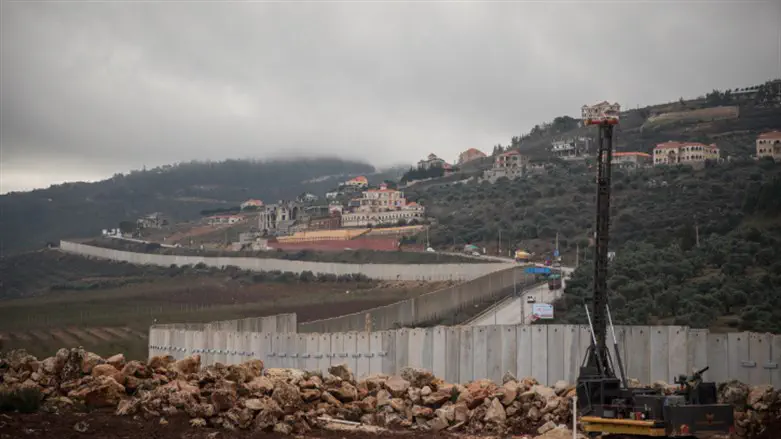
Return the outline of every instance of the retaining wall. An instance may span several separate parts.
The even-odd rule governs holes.
[[[560,379],[573,383],[591,338],[587,326],[569,325],[500,325],[474,327],[442,327],[371,332],[324,333],[279,333],[212,330],[192,330],[154,327],[150,329],[149,356],[171,354],[178,359],[195,353],[200,354],[204,364],[233,364],[256,358],[263,360],[267,367],[289,367],[326,372],[330,365],[347,363],[359,377],[377,373],[393,374],[406,366],[424,367],[450,382],[461,383],[483,378],[499,381],[507,370],[519,377],[531,376],[550,386]],[[695,330],[679,326],[629,326],[615,328],[628,376],[647,384],[661,379],[671,384],[674,377],[708,365],[711,369],[704,375],[707,380],[719,382],[735,379],[754,385],[769,384],[781,388],[781,335],[750,333],[712,334],[705,330]]]
[[[88,256],[131,263],[163,266],[204,264],[213,267],[236,266],[242,269],[254,271],[271,271],[275,270],[299,273],[304,271],[340,275],[361,273],[372,279],[382,280],[459,281],[471,280],[498,271],[514,267],[514,263],[412,264],[354,264],[296,261],[268,258],[234,257],[212,257],[165,255],[122,251],[65,241],[61,241],[60,249],[67,252]]]
[[[535,276],[523,274],[523,267],[517,267],[492,273],[482,277],[450,287],[384,306],[342,316],[303,323],[299,324],[298,332],[305,333],[313,332],[326,333],[356,331],[366,331],[368,326],[373,331],[395,329],[401,327],[416,327],[437,324],[444,318],[471,307],[480,302],[495,301],[517,289],[519,291],[535,283]]]

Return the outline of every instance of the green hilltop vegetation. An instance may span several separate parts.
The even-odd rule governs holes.
[[[652,168],[634,171],[614,170],[610,248],[617,253],[611,271],[610,287],[617,322],[638,324],[677,323],[703,327],[715,322],[729,328],[781,332],[781,165],[770,160],[736,159],[699,170],[686,166]],[[558,232],[560,248],[566,264],[574,264],[578,248],[580,266],[566,290],[565,300],[558,305],[561,321],[586,323],[580,305],[591,290],[590,247],[595,219],[595,192],[594,173],[584,164],[563,163],[531,178],[512,181],[502,179],[493,185],[486,182],[435,186],[409,194],[427,206],[434,223],[429,234],[432,244],[437,248],[474,243],[493,251],[498,247],[500,234],[504,251],[519,248],[550,254]]]
[[[640,324],[683,324],[714,329],[781,332],[781,235],[781,164],[766,159],[754,160],[756,136],[762,132],[781,129],[781,80],[743,89],[711,92],[700,98],[626,111],[616,132],[617,150],[650,152],[657,143],[674,140],[716,143],[727,160],[696,170],[686,165],[656,167],[634,171],[614,169],[610,250],[616,252],[609,281],[612,308],[617,323]],[[492,252],[521,248],[542,254],[551,252],[557,235],[565,263],[580,263],[557,308],[557,322],[586,323],[582,301],[592,293],[591,239],[595,220],[595,175],[590,161],[571,162],[552,159],[548,148],[553,140],[596,136],[595,130],[578,127],[579,120],[564,116],[532,129],[530,133],[512,139],[510,146],[495,145],[493,155],[513,148],[547,164],[544,171],[519,180],[500,179],[496,184],[464,180],[478,175],[490,165],[490,158],[437,181],[421,182],[405,189],[409,198],[425,205],[434,222],[429,235],[433,246],[457,247],[473,243]]]
[[[755,154],[755,137],[765,130],[781,128],[781,78],[759,85],[731,90],[715,90],[694,99],[685,100],[681,98],[675,102],[622,111],[620,124],[615,131],[615,148],[620,151],[636,151],[650,153],[655,145],[669,140],[694,141],[707,144],[716,143],[724,156],[745,157]],[[579,119],[561,115],[548,123],[534,126],[529,133],[513,138],[508,146],[496,145],[493,154],[509,149],[518,149],[536,159],[548,158],[548,148],[553,140],[581,137],[596,139],[595,129],[579,126]]]
[[[2,245],[2,255],[41,248],[50,242],[65,238],[97,236],[102,229],[116,227],[122,221],[135,221],[139,216],[161,211],[174,221],[199,219],[201,210],[235,206],[249,198],[259,198],[267,202],[274,202],[281,199],[294,199],[303,192],[322,193],[335,186],[337,182],[356,175],[369,175],[371,180],[381,181],[396,175],[395,171],[379,174],[375,168],[367,163],[330,158],[261,161],[239,160],[228,160],[220,162],[193,162],[116,175],[110,179],[93,183],[67,183],[29,192],[18,192],[0,196],[0,241]]]

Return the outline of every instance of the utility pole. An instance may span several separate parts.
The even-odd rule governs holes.
[[[699,233],[699,227],[697,221],[695,224],[696,246],[698,247],[700,246]]]
[[[576,252],[575,267],[576,269],[579,265],[579,243],[576,243]]]
[[[500,228],[498,236],[498,241],[497,254],[500,255],[501,253],[501,234],[502,232]]]

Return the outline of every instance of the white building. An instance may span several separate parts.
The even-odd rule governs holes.
[[[342,227],[361,227],[396,224],[401,220],[408,222],[413,220],[422,221],[425,216],[425,208],[415,203],[407,203],[403,192],[388,188],[384,184],[378,189],[371,189],[363,192],[363,196],[354,201],[356,206],[351,212],[342,214]]]

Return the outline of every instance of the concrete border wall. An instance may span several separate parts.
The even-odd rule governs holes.
[[[498,325],[473,327],[464,326],[405,329],[372,332],[316,333],[244,332],[214,329],[196,330],[154,327],[150,329],[149,356],[169,354],[179,359],[192,354],[200,354],[204,364],[233,364],[255,358],[263,360],[267,367],[284,367],[326,371],[330,365],[347,363],[359,377],[377,373],[394,374],[407,365],[426,368],[450,382],[464,382],[487,377],[498,382],[507,370],[519,377],[531,376],[550,386],[560,379],[573,383],[591,338],[588,327],[576,325]],[[715,334],[679,326],[624,326],[615,328],[629,376],[648,384],[660,379],[670,383],[675,376],[709,365],[710,369],[705,375],[706,380],[722,382],[735,378],[752,385],[769,384],[781,388],[781,335],[750,333]]]
[[[473,306],[477,303],[487,301],[495,301],[512,292],[515,287],[519,291],[537,282],[533,276],[523,274],[523,267],[516,267],[499,271],[456,285],[391,304],[337,317],[308,322],[299,324],[298,331],[304,333],[314,332],[325,333],[374,330],[374,331],[395,329],[401,327],[416,327],[439,323],[441,319]]]
[[[361,273],[372,279],[382,280],[463,281],[478,278],[494,272],[514,267],[515,263],[472,263],[436,264],[356,264],[296,261],[268,258],[234,257],[212,257],[165,255],[132,252],[110,249],[65,241],[60,241],[60,250],[80,255],[144,265],[172,266],[193,265],[201,263],[211,267],[237,266],[242,269],[254,271],[287,271],[296,273],[307,272],[341,275]]]
[[[269,316],[220,321],[216,321],[205,323],[184,323],[164,324],[152,325],[153,329],[202,331],[211,330],[215,330],[245,332],[263,332],[274,333],[279,332],[283,333],[292,332],[297,332],[297,315],[294,313],[288,313]]]

